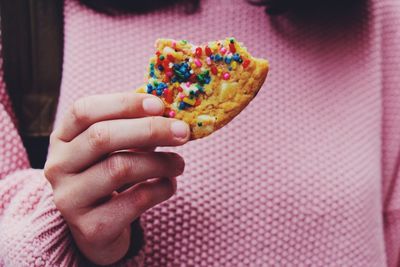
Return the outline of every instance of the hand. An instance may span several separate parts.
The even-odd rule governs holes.
[[[115,94],[90,96],[77,100],[68,112],[61,125],[51,134],[49,155],[45,167],[45,174],[52,186],[54,193],[54,202],[68,224],[78,247],[87,258],[97,264],[104,265],[116,262],[124,256],[130,245],[130,224],[144,212],[157,204],[166,200],[174,194],[176,186],[175,177],[182,173],[185,165],[183,159],[175,153],[153,152],[155,146],[178,146],[187,142],[189,137],[189,129],[187,124],[181,121],[157,116],[163,114],[164,106],[161,100],[149,94],[119,93]]]

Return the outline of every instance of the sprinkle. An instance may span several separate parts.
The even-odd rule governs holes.
[[[165,58],[164,55],[160,55],[160,57],[159,57],[162,62]]]
[[[160,51],[156,51],[156,55],[159,56],[161,55],[161,52]]]
[[[167,71],[166,74],[168,77],[172,77],[173,75],[172,71]]]
[[[221,61],[222,60],[222,56],[218,54],[216,54],[215,57],[215,61]]]
[[[175,117],[176,114],[175,111],[171,110],[172,111],[169,111],[168,115],[170,115],[168,116],[172,118]]]
[[[230,42],[229,47],[230,48],[230,52],[235,53],[236,53],[236,51],[235,44],[232,42]]]
[[[178,92],[183,92],[182,86],[181,88],[180,86],[177,88]]]
[[[161,65],[157,65],[159,66],[157,68],[161,71],[165,70],[163,69],[165,68]]]
[[[224,80],[228,80],[230,78],[230,74],[227,72],[223,74],[223,78]]]
[[[222,47],[220,50],[221,54],[224,55],[227,51],[225,47]]]
[[[218,72],[217,68],[213,65],[211,68],[211,70],[212,74],[217,75],[218,73]]]
[[[187,40],[181,40],[182,45],[183,44],[187,44]]]
[[[183,99],[183,103],[184,102],[192,106],[195,104],[196,100],[195,99],[191,99],[187,97],[186,97]]]
[[[197,125],[200,127],[202,127],[203,123],[202,125],[202,122],[198,122]]]
[[[176,46],[176,42],[174,40],[172,43],[172,46],[175,50]]]
[[[202,53],[202,49],[199,47],[197,47],[195,51],[195,53],[197,57],[201,57]]]
[[[195,106],[199,106],[201,103],[201,99],[199,98],[198,97],[194,105]]]
[[[248,60],[247,58],[243,63],[243,68],[247,68],[249,66],[250,62],[249,58]]]
[[[235,70],[237,66],[237,63],[236,62],[232,62],[231,67]]]
[[[185,94],[181,93],[180,94],[179,92],[178,97],[181,99],[185,98]]]
[[[232,59],[235,61],[239,62],[240,58],[241,60],[239,53],[238,55],[237,53],[233,55]]]
[[[212,53],[211,49],[207,46],[205,48],[205,52],[208,57],[209,57],[213,54]]]
[[[234,38],[231,38],[230,40],[230,44],[231,42],[233,45],[234,41]]]
[[[193,72],[192,70],[191,72],[191,76],[189,77],[189,81],[193,83],[195,83],[197,78],[197,77]]]
[[[173,55],[169,54],[168,53],[167,58],[169,61],[174,61],[175,59],[175,57]]]
[[[185,109],[186,105],[185,102],[180,102],[178,108],[180,110],[181,110]]]
[[[230,57],[225,57],[225,62],[226,64],[230,64],[232,60],[232,58]]]
[[[211,65],[212,64],[211,59],[210,57],[207,57],[206,60],[207,65]]]
[[[151,84],[148,84],[147,87],[147,93],[151,94],[154,88],[153,87]]]
[[[201,61],[200,60],[196,58],[194,61],[194,62],[197,67],[201,67],[202,65]]]
[[[228,68],[229,71],[232,71],[232,67],[230,65]]]

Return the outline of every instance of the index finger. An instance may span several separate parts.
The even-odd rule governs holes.
[[[163,102],[158,98],[149,94],[142,94],[130,92],[126,92],[124,93],[116,93],[90,96],[78,99],[67,112],[59,128],[56,129],[54,133],[56,137],[65,142],[69,142],[85,130],[94,123],[106,120],[137,118],[141,117],[162,115],[164,108]]]

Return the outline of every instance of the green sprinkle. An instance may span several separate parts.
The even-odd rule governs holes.
[[[187,40],[181,40],[182,45],[183,44],[187,44]]]
[[[160,55],[160,57],[159,57],[161,61],[165,59],[164,55]]]
[[[202,122],[198,122],[197,125],[200,127],[202,127],[203,123],[202,125]]]

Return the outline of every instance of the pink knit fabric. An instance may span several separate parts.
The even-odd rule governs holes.
[[[111,18],[81,7],[75,0],[65,0],[65,45],[63,79],[57,119],[57,125],[68,107],[77,98],[90,94],[131,90],[142,83],[148,58],[152,53],[155,39],[161,37],[184,39],[197,43],[233,36],[244,43],[252,54],[269,58],[271,69],[267,82],[253,102],[231,123],[211,136],[176,149],[187,161],[185,174],[179,180],[177,196],[144,214],[141,218],[147,240],[140,256],[120,265],[176,266],[399,266],[400,260],[400,4],[398,0],[372,0],[349,21],[313,24],[282,17],[272,19],[264,14],[262,9],[247,4],[242,0],[203,0],[201,11],[193,15],[185,15],[178,8],[146,14]],[[40,170],[29,170],[26,156],[10,116],[9,103],[2,84],[0,88],[0,127],[3,133],[0,138],[0,265],[13,266],[74,265],[81,261],[64,222],[51,201],[51,191]]]

